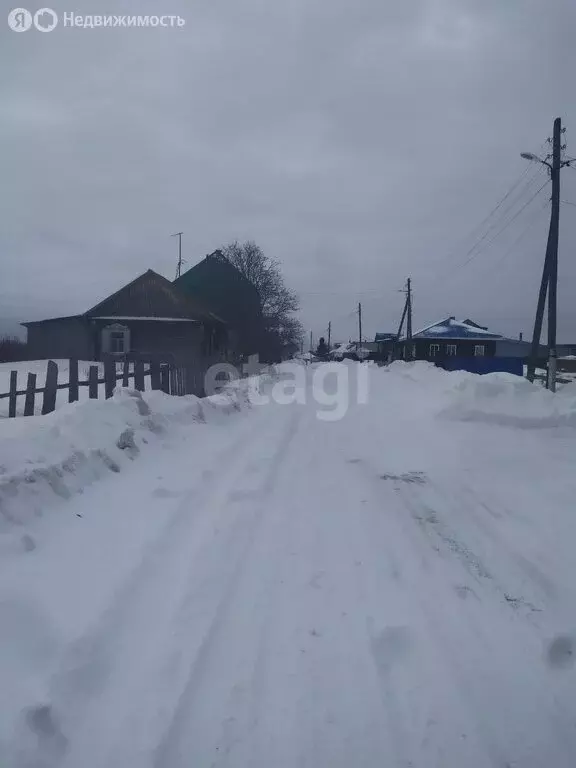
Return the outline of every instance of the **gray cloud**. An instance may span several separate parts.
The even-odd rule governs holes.
[[[366,333],[396,327],[403,297],[397,291],[410,273],[415,287],[415,325],[423,325],[448,314],[467,315],[506,333],[530,332],[546,234],[545,190],[488,250],[457,270],[473,241],[466,237],[523,170],[520,150],[537,150],[558,113],[567,121],[568,152],[576,155],[576,109],[571,98],[571,77],[576,68],[576,9],[572,1],[420,0],[394,4],[375,0],[297,0],[214,0],[195,3],[112,2],[108,5],[80,0],[74,4],[52,3],[59,13],[178,13],[188,21],[183,29],[65,29],[17,34],[0,27],[1,82],[0,137],[4,146],[0,277],[2,286],[0,316],[27,319],[82,310],[150,266],[170,277],[175,267],[176,246],[169,233],[184,229],[184,253],[190,264],[229,239],[254,238],[270,255],[280,259],[288,282],[302,294],[302,321],[318,335],[332,319],[335,337],[353,335],[355,302],[363,300]],[[576,311],[572,309],[576,209],[563,209],[559,336],[576,338]],[[576,201],[576,170],[565,171],[563,198]],[[508,251],[535,215],[540,217],[509,255]]]

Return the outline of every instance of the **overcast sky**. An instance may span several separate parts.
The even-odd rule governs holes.
[[[567,155],[576,156],[576,3],[572,0],[323,0],[80,0],[50,4],[59,14],[180,14],[187,22],[183,28],[64,29],[13,33],[3,18],[0,28],[0,128],[2,196],[0,210],[0,319],[25,320],[82,312],[148,268],[173,278],[178,245],[170,233],[184,230],[183,251],[190,265],[231,239],[255,239],[269,255],[281,261],[287,283],[301,294],[301,322],[318,337],[331,319],[334,339],[355,335],[355,306],[362,300],[365,335],[395,329],[401,312],[404,279],[411,274],[414,286],[414,326],[423,326],[448,315],[468,317],[505,334],[531,333],[547,229],[549,184],[488,248],[491,239],[547,179],[534,165],[517,188],[518,202],[482,241],[482,250],[466,265],[468,251],[489,227],[473,231],[526,168],[519,151],[539,151],[558,115],[566,122]],[[559,341],[576,341],[576,206],[562,205],[559,304]],[[563,172],[562,199],[576,203],[576,167]]]

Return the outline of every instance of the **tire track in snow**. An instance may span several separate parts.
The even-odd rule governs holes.
[[[215,613],[202,642],[191,659],[185,683],[167,728],[155,751],[154,768],[176,768],[189,765],[189,757],[182,754],[180,746],[194,708],[201,694],[202,684],[210,675],[212,667],[215,662],[215,651],[219,638],[222,634],[226,619],[241,583],[242,573],[248,564],[250,552],[254,544],[255,533],[267,510],[266,503],[274,489],[281,465],[285,458],[297,432],[302,412],[300,409],[294,411],[289,426],[273,456],[272,462],[267,472],[262,485],[262,492],[250,528],[250,533],[244,544],[216,609]]]
[[[452,588],[457,580],[455,565],[465,566],[464,549],[453,557],[428,561],[422,557],[423,541],[431,542],[429,533],[422,529],[422,518],[428,505],[425,486],[404,488],[391,493],[392,487],[378,493],[378,475],[371,472],[371,489],[380,496],[380,504],[386,515],[381,524],[386,533],[381,539],[383,546],[389,548],[389,541],[410,543],[411,557],[403,562],[403,578],[411,600],[416,601],[418,615],[425,618],[428,641],[437,651],[447,677],[452,679],[463,705],[469,712],[468,719],[477,732],[482,751],[490,764],[499,767],[521,765],[526,768],[539,768],[545,761],[566,768],[571,765],[576,748],[571,708],[563,710],[550,688],[542,658],[543,636],[528,614],[521,618],[503,599],[464,601],[454,605]],[[503,597],[504,589],[491,578],[481,576],[472,569],[471,574],[481,588],[480,597],[489,598],[491,593]],[[485,764],[479,751],[474,764]],[[431,568],[430,578],[425,578],[423,567]],[[499,642],[500,635],[508,641],[502,649]],[[434,544],[431,550],[439,552]]]
[[[98,621],[63,654],[59,670],[49,682],[45,700],[31,705],[30,711],[47,707],[70,744],[68,754],[54,755],[48,762],[41,741],[36,742],[32,734],[21,765],[35,764],[34,760],[44,760],[43,765],[112,765],[106,757],[99,758],[104,748],[99,742],[98,733],[114,734],[116,723],[110,722],[98,727],[107,699],[113,712],[118,698],[130,708],[129,691],[121,689],[119,682],[127,677],[123,668],[133,669],[138,663],[138,656],[147,653],[149,659],[155,660],[151,641],[146,635],[151,613],[158,612],[158,632],[170,631],[171,611],[178,611],[183,599],[182,595],[172,592],[170,586],[186,585],[194,572],[194,559],[209,551],[229,548],[231,558],[235,553],[234,541],[251,520],[242,504],[230,502],[231,488],[241,485],[251,465],[263,459],[261,442],[281,431],[284,420],[271,419],[269,423],[262,419],[263,430],[247,446],[245,433],[219,454],[219,472],[212,475],[177,504],[176,509],[161,534],[147,547],[139,564],[132,572]],[[85,744],[76,751],[77,740]],[[253,439],[255,431],[253,424],[249,432]],[[128,686],[134,685],[134,679],[125,681]],[[148,670],[140,669],[145,677]]]

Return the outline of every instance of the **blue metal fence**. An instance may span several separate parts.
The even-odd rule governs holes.
[[[514,374],[519,376],[523,376],[523,367],[524,361],[522,358],[504,357],[479,357],[452,357],[443,359],[442,366],[447,370],[463,370],[474,373],[481,374],[485,374],[495,372],[504,372]]]

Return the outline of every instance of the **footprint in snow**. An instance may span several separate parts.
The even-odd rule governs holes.
[[[574,639],[567,635],[559,635],[550,642],[547,648],[546,653],[547,661],[550,667],[557,668],[566,668],[571,667],[574,663],[576,650],[575,646]]]
[[[418,471],[412,471],[400,474],[396,474],[384,473],[380,475],[380,479],[390,481],[400,482],[410,484],[424,485],[427,481],[425,473]]]
[[[152,492],[152,496],[156,498],[177,498],[180,494],[176,491],[170,490],[163,487],[159,487]]]

